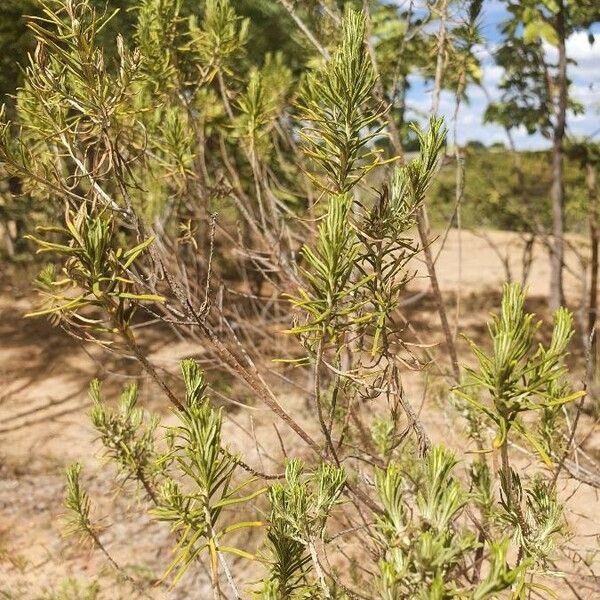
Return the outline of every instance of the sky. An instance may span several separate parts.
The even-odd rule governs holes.
[[[582,31],[572,34],[567,41],[567,56],[577,63],[569,66],[569,76],[572,82],[571,94],[573,98],[584,106],[584,113],[578,115],[568,114],[568,135],[575,137],[593,137],[600,142],[600,23],[596,23],[590,30],[597,35],[595,44],[590,45],[587,31]],[[481,20],[482,24],[481,29],[485,41],[475,49],[481,61],[483,74],[483,84],[492,100],[500,97],[498,85],[502,77],[502,69],[494,64],[493,55],[494,49],[501,40],[499,25],[506,18],[507,14],[500,0],[486,0],[483,5]],[[495,142],[507,142],[503,127],[483,123],[483,117],[488,101],[484,90],[476,86],[470,86],[467,91],[469,102],[462,105],[458,120],[458,143],[462,144],[471,140],[478,140],[488,145]],[[413,77],[407,100],[410,105],[426,109],[430,107],[431,84],[426,85],[419,77]],[[549,141],[538,134],[530,135],[524,129],[512,131],[516,146],[520,149],[540,149],[549,147]],[[454,111],[454,98],[452,93],[442,92],[440,103],[440,113],[446,117],[450,131],[455,128],[450,124]],[[557,54],[549,45],[546,50],[550,59]]]

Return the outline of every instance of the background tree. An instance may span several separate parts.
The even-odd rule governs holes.
[[[490,106],[486,118],[500,123],[509,128],[524,125],[529,132],[537,131],[552,139],[552,169],[553,177],[550,191],[552,214],[550,305],[555,308],[564,302],[563,277],[564,253],[564,210],[565,198],[564,175],[564,144],[567,127],[567,110],[581,110],[577,104],[569,100],[568,58],[566,51],[566,40],[576,30],[587,27],[600,18],[600,10],[595,2],[586,0],[582,2],[563,0],[513,2],[509,0],[506,5],[511,17],[503,26],[506,43],[497,53],[497,63],[505,69],[505,75],[500,87],[504,91],[500,102]],[[544,44],[554,47],[557,53],[557,60],[555,64],[549,61]]]

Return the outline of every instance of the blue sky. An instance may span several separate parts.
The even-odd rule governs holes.
[[[568,116],[568,134],[574,136],[589,136],[595,133],[595,139],[600,140],[600,22],[592,27],[591,31],[598,34],[595,44],[590,46],[588,39],[588,32],[575,32],[567,41],[567,56],[578,64],[569,65],[569,76],[573,83],[571,91],[572,96],[585,107],[584,114]],[[507,15],[501,0],[485,0],[481,18],[484,43],[476,48],[483,70],[483,84],[490,97],[494,99],[499,98],[498,84],[502,77],[502,70],[494,64],[493,53],[495,47],[501,40],[499,25]],[[483,89],[471,85],[467,91],[469,98],[468,104],[463,104],[458,119],[458,144],[471,140],[478,140],[488,144],[498,141],[506,142],[506,135],[502,127],[483,123],[483,116],[488,100]],[[425,86],[421,78],[415,77],[411,79],[411,88],[407,98],[409,105],[425,110],[429,109],[431,102],[431,85]],[[536,149],[549,147],[549,142],[540,135],[529,135],[525,129],[512,132],[515,142],[519,149]],[[440,112],[446,117],[451,132],[454,128],[450,123],[454,110],[454,99],[452,94],[443,92],[440,103]],[[547,47],[548,56],[552,59],[554,49]]]

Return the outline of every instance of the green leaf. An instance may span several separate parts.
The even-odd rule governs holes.
[[[541,39],[542,39],[553,46],[557,46],[559,42],[557,32],[551,24],[541,19],[533,20],[525,25],[523,33],[524,42],[529,44]]]
[[[121,292],[115,295],[120,298],[129,299],[141,301],[154,302],[158,302],[162,303],[166,302],[166,298],[158,295],[148,294],[138,294],[126,292]]]
[[[243,522],[239,522],[225,527],[219,531],[218,535],[223,536],[239,529],[258,527],[262,527],[266,524],[262,521],[245,521]]]
[[[246,503],[251,500],[265,493],[268,488],[262,488],[248,495],[243,497],[229,498],[221,500],[212,505],[216,508],[220,508],[228,506]]]
[[[84,298],[84,296],[79,296],[79,297],[65,304],[58,306],[28,313],[24,314],[26,318],[43,316],[46,315],[64,311],[89,304]]]
[[[248,552],[238,548],[227,546],[219,546],[218,551],[224,552],[241,557],[249,560],[254,561],[256,557],[252,554]]]
[[[124,253],[124,257],[126,260],[123,264],[123,268],[126,269],[131,265],[142,252],[152,244],[155,238],[152,236],[147,239],[138,245]]]
[[[518,421],[514,423],[515,428],[526,438],[536,451],[539,455],[543,462],[549,467],[553,467],[553,462],[549,455],[548,455],[540,441],[537,438],[529,429]]]

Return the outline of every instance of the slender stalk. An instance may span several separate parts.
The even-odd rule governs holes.
[[[311,558],[313,564],[321,587],[326,598],[328,599],[332,598],[331,593],[326,581],[324,573],[319,562],[314,542],[311,538],[308,543],[308,547]]]
[[[427,216],[424,206],[417,213],[417,223],[420,240],[423,248],[423,253],[437,310],[450,359],[453,376],[457,383],[461,381],[460,369],[456,347],[449,323],[438,279],[430,244],[427,224]]]
[[[270,388],[266,384],[254,365],[247,369],[242,363],[219,338],[207,323],[204,315],[199,315],[194,309],[190,301],[184,295],[179,285],[174,282],[164,264],[161,264],[168,284],[171,290],[186,310],[189,317],[195,321],[203,333],[212,344],[219,358],[248,385],[271,411],[283,421],[305,442],[317,456],[324,460],[328,461],[318,444],[304,429],[300,424],[295,421],[281,405]],[[346,487],[350,494],[378,515],[382,509],[362,490],[350,482],[346,482]]]
[[[142,470],[138,467],[135,474],[136,478],[140,481],[152,503],[155,505],[158,505],[158,499],[155,491],[145,475]]]
[[[507,498],[507,504],[510,510],[513,508],[514,502],[512,480],[512,475],[508,450],[508,442],[505,440],[500,448],[502,472],[505,482],[505,487]]]
[[[431,111],[433,115],[438,115],[440,99],[445,60],[444,58],[446,39],[447,22],[448,12],[448,0],[442,0],[439,11],[440,13],[440,24],[438,32],[438,40],[435,75]]]
[[[461,287],[462,283],[462,238],[461,209],[464,192],[465,158],[458,144],[458,119],[461,106],[461,100],[466,84],[466,76],[464,68],[461,71],[458,84],[455,93],[455,105],[453,119],[454,127],[453,138],[455,154],[455,207],[454,214],[456,218],[456,226],[458,237],[458,268],[456,294],[454,340],[456,338],[460,324]]]
[[[326,441],[326,448],[330,451],[335,462],[339,465],[339,461],[331,436],[331,432],[325,421],[321,398],[321,365],[323,357],[324,347],[324,342],[327,330],[329,326],[328,321],[322,325],[321,335],[318,346],[315,360],[314,375],[314,397],[320,426]]]
[[[232,591],[236,600],[242,600],[239,590],[228,565],[222,552],[217,551],[220,564],[223,569],[225,576]]]
[[[588,160],[586,167],[586,183],[588,192],[589,206],[589,225],[591,252],[590,267],[589,301],[587,331],[585,336],[590,338],[589,348],[591,364],[589,371],[591,374],[591,379],[588,383],[588,388],[590,387],[596,373],[597,361],[597,336],[596,336],[598,313],[598,288],[600,235],[599,224],[600,215],[598,203],[597,174],[597,166]]]
[[[149,600],[153,600],[153,597],[144,590],[142,586],[121,567],[111,555],[100,539],[95,530],[91,527],[85,527],[85,531],[93,543],[100,551],[111,566],[118,574],[121,577],[130,584],[131,584],[136,591]]]
[[[453,375],[456,382],[460,382],[460,369],[456,347],[449,323],[439,283],[429,240],[429,224],[426,207],[422,205],[417,214],[417,223],[420,240],[435,302],[448,351]],[[440,11],[440,25],[438,35],[438,42],[436,68],[431,111],[435,117],[438,113],[444,67],[444,54],[445,50],[448,4],[447,0],[442,0]]]
[[[555,310],[564,303],[563,273],[564,255],[564,203],[565,199],[563,143],[566,129],[567,94],[568,81],[567,76],[567,61],[566,50],[565,11],[564,0],[558,0],[559,9],[556,18],[556,30],[558,38],[558,73],[557,77],[558,97],[556,112],[556,120],[553,133],[552,162],[552,177],[551,196],[553,224],[552,229],[553,233],[551,257],[550,308]]]
[[[363,0],[363,9],[366,16],[366,22],[367,28],[365,34],[365,42],[376,78],[374,90],[374,94],[378,102],[382,103],[386,103],[385,93],[375,49],[372,42],[372,35],[371,31],[372,27],[368,3],[368,0]],[[403,160],[404,154],[401,141],[400,132],[393,115],[396,112],[389,110],[387,116],[387,128],[394,151],[400,160]]]
[[[326,60],[329,60],[330,54],[328,50],[322,45],[320,43],[312,32],[297,14],[293,6],[289,0],[279,0],[280,4],[284,6],[287,11],[296,24],[313,45]]]
[[[228,583],[233,593],[235,600],[242,600],[237,586],[230,569],[221,552],[219,551],[209,506],[205,506],[204,509],[205,512],[206,526],[218,560],[222,568]],[[215,598],[220,598],[222,594],[219,583],[219,579],[216,562],[214,565],[212,560],[211,563],[211,574],[213,585],[213,591],[215,594]]]
[[[137,343],[133,334],[129,328],[125,329],[120,328],[121,335],[125,340],[127,345],[144,369],[162,390],[173,405],[182,410],[184,407],[180,400],[175,395],[158,373],[154,367],[149,361]]]
[[[523,513],[521,505],[517,500],[513,486],[513,478],[508,449],[508,441],[506,438],[500,448],[501,456],[502,474],[505,484],[506,498],[508,510],[514,512],[520,527],[522,533],[525,538],[529,535],[529,526]],[[517,565],[521,563],[523,557],[524,547],[521,543],[519,547],[517,561]]]

